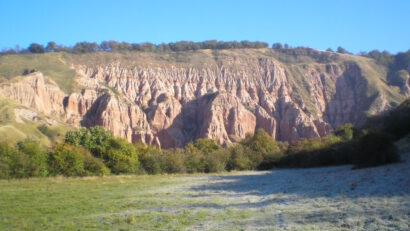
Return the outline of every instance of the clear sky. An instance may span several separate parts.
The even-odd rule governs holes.
[[[251,0],[247,1],[237,0],[171,0],[167,1],[153,0],[58,0],[1,0],[0,5],[0,49],[19,45],[26,48],[32,42],[45,44],[49,41],[54,41],[59,44],[70,45],[80,41],[100,42],[104,40],[112,40],[132,42],[149,42],[158,43],[184,40],[199,41],[214,39],[219,40],[256,40],[270,43],[279,42],[295,46],[307,46],[323,50],[329,47],[334,49],[339,45],[352,52],[367,51],[374,49],[385,50],[392,52],[405,51],[410,48],[410,0],[275,0]]]

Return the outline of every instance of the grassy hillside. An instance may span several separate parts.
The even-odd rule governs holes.
[[[1,140],[6,142],[13,143],[23,140],[27,138],[39,141],[42,145],[46,146],[50,146],[52,143],[60,141],[63,139],[65,133],[69,128],[65,126],[43,126],[41,123],[33,121],[29,121],[23,118],[17,118],[15,113],[15,109],[22,109],[26,108],[16,102],[9,99],[0,98],[0,134]],[[40,113],[39,117],[40,121],[42,116]]]
[[[59,85],[61,89],[67,93],[73,92],[76,88],[75,80],[73,81],[76,74],[74,70],[70,68],[70,65],[65,62],[63,58],[64,54],[62,53],[48,53],[44,54],[22,54],[6,55],[0,56],[0,80],[5,81],[12,79],[17,76],[21,75],[25,69],[30,70],[34,69],[41,72],[48,77],[52,79]]]

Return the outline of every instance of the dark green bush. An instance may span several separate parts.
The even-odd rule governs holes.
[[[197,139],[194,143],[194,147],[199,151],[205,154],[208,154],[214,151],[219,149],[220,147],[216,142],[216,141],[211,139],[207,139],[199,138],[201,139]]]
[[[17,143],[18,150],[27,157],[30,163],[26,170],[29,172],[29,176],[39,176],[43,177],[48,175],[48,169],[47,162],[48,154],[44,148],[40,147],[39,143],[36,141],[30,140],[26,140],[21,142]]]
[[[353,157],[353,162],[356,168],[375,166],[397,162],[400,160],[400,157],[395,146],[391,139],[387,136],[382,134],[376,133],[371,132],[363,136],[359,139],[357,143],[357,147]]]
[[[123,173],[137,173],[139,166],[138,155],[136,149],[133,145],[122,139],[113,137],[112,133],[104,130],[102,127],[96,126],[88,129],[86,128],[82,128],[76,131],[67,132],[65,138],[65,142],[74,145],[83,147],[89,150],[96,157],[102,159],[104,164],[111,170],[111,172],[116,174]]]
[[[204,161],[205,163],[205,168],[204,172],[219,172],[226,171],[228,162],[230,157],[230,153],[228,149],[222,149],[222,148],[205,155]]]
[[[397,140],[400,139],[410,133],[410,99],[407,99],[396,108],[387,115],[384,117],[384,121],[382,121],[383,127],[382,133],[388,134],[388,135],[392,137],[393,140]]]
[[[29,176],[29,171],[26,170],[29,165],[29,161],[27,157],[16,149],[5,142],[1,142],[0,145],[0,178],[21,178]]]
[[[159,174],[163,172],[163,170],[161,167],[162,158],[161,154],[161,150],[155,147],[151,146],[145,146],[139,143],[135,145],[138,153],[139,153],[139,158],[140,164],[143,170],[144,171],[149,174]]]
[[[350,133],[350,125],[343,127],[339,127],[338,136],[333,135],[329,135],[323,138],[305,139],[296,144],[293,144],[289,146],[284,156],[275,162],[274,162],[273,166],[278,167],[295,167],[302,168],[337,165],[346,164],[351,163],[351,155],[353,148],[351,140],[348,140],[353,136]]]
[[[251,159],[250,158],[252,151],[248,148],[243,145],[239,144],[231,147],[230,148],[230,157],[227,163],[227,170],[231,171],[232,170],[248,170],[253,168],[254,167]]]
[[[94,156],[101,158],[106,149],[109,145],[109,140],[113,138],[112,132],[106,131],[101,126],[96,126],[88,129],[86,128],[81,128],[76,131],[71,131],[67,132],[65,138],[65,142],[78,146],[81,146],[91,151]]]
[[[161,161],[163,171],[167,173],[182,173],[186,172],[185,165],[184,167],[184,162],[182,153],[177,152],[173,151],[165,151],[162,153],[163,161]]]
[[[99,175],[103,175],[110,173],[106,166],[99,160],[92,156],[89,151],[81,147],[74,146],[66,143],[55,145],[50,153],[48,162],[49,164],[49,172],[53,175],[76,176]]]
[[[190,173],[205,172],[206,165],[205,161],[205,157],[204,153],[199,150],[195,147],[193,143],[189,143],[185,146],[184,151],[184,164],[187,172]]]
[[[37,142],[29,140],[26,140],[18,143],[17,147],[14,147],[4,142],[0,144],[0,178],[21,178],[39,176],[48,176],[47,165],[47,154],[44,149],[39,146]]]

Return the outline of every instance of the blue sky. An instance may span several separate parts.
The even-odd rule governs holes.
[[[329,47],[334,49],[340,45],[352,52],[367,51],[374,49],[385,50],[392,52],[404,51],[410,49],[410,0],[306,0],[302,1],[290,0],[252,0],[248,1],[210,0],[206,1],[186,0],[161,1],[157,0],[115,0],[69,0],[65,1],[37,0],[5,0],[0,2],[0,29],[0,49],[19,45],[26,48],[32,42],[45,44],[49,41],[54,41],[59,44],[70,45],[80,41],[95,41],[112,40],[132,42],[143,42],[147,41],[157,43],[185,40],[200,41],[212,39],[221,40],[256,40],[270,43],[279,42],[295,46],[307,46],[323,50]]]

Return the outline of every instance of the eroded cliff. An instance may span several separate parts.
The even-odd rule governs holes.
[[[326,60],[304,59],[286,61],[283,56],[279,56],[269,49],[251,50],[244,49],[239,51],[210,51],[206,50],[181,54],[149,54],[143,53],[74,55],[61,61],[76,72],[76,77],[66,80],[77,82],[78,89],[66,94],[53,80],[52,75],[45,76],[39,72],[13,79],[2,84],[0,88],[0,96],[6,97],[47,115],[54,116],[64,123],[75,126],[92,126],[99,125],[130,141],[154,144],[165,148],[181,146],[192,140],[199,138],[212,138],[223,144],[231,143],[260,127],[277,140],[288,141],[323,136],[339,125],[346,123],[361,124],[368,115],[383,112],[405,98],[405,91],[399,87],[389,86],[373,61],[367,58],[323,52],[329,56]]]

